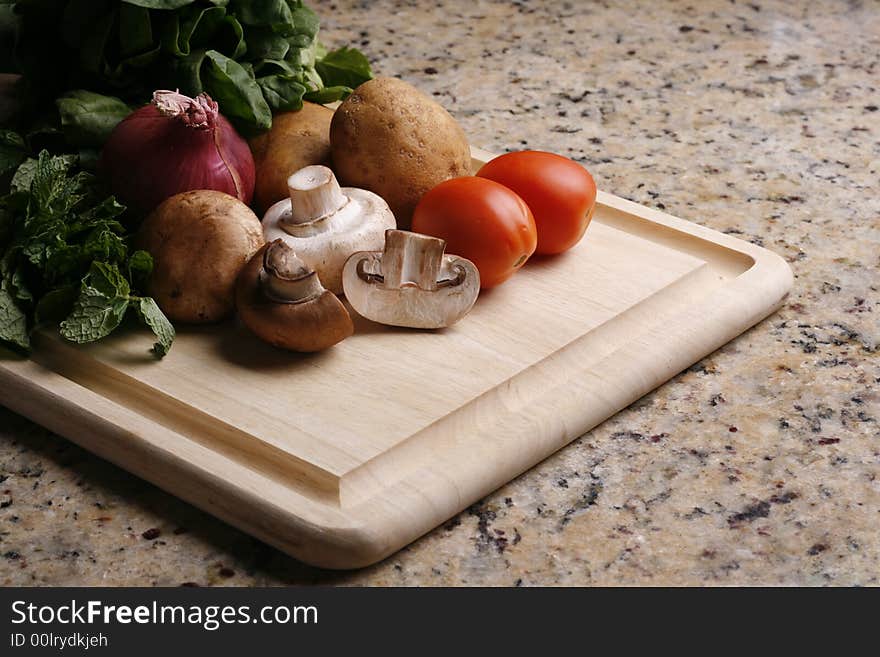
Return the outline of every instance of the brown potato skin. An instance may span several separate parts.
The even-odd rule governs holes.
[[[394,213],[399,228],[409,229],[414,209],[424,193],[445,180],[471,174],[471,156],[467,140],[462,129],[445,109],[409,84],[399,79],[379,77],[362,84],[335,111],[331,125],[330,134],[334,170],[343,185],[368,189],[384,198]]]
[[[303,167],[316,164],[329,165],[331,152],[329,135],[333,110],[318,104],[304,102],[301,110],[281,113],[274,115],[271,129],[265,133],[248,140],[255,161],[256,179],[254,203],[262,214],[274,203],[288,197],[287,178]]]
[[[213,323],[228,317],[234,311],[234,287],[239,272],[264,242],[261,223],[249,207],[231,195],[211,190],[196,190],[175,195],[165,200],[146,218],[138,232],[137,247],[149,251],[154,261],[154,268],[147,285],[147,290],[170,320],[185,323]]]
[[[326,349],[352,335],[354,330],[351,318],[341,301],[331,292],[327,290],[317,299],[301,304],[285,304],[272,301],[263,294],[258,280],[267,244],[258,251],[241,271],[236,286],[236,305],[239,317],[246,326],[260,339],[276,347],[299,352],[314,352]]]

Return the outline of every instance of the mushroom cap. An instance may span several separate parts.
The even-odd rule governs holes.
[[[323,285],[335,294],[343,294],[342,271],[346,261],[353,252],[365,250],[379,250],[383,248],[385,231],[396,227],[394,216],[387,204],[380,196],[366,190],[355,188],[342,188],[342,192],[348,199],[348,203],[335,214],[320,218],[302,226],[309,226],[314,234],[301,237],[290,234],[282,225],[282,220],[290,210],[291,202],[289,198],[279,201],[269,209],[263,219],[263,233],[267,243],[280,238],[290,245],[301,259],[316,271]]]
[[[240,320],[259,338],[277,347],[300,352],[317,352],[332,346],[353,334],[354,328],[350,317],[344,306],[332,292],[325,290],[316,298],[300,303],[286,303],[274,301],[263,292],[260,279],[266,245],[256,253],[240,273],[236,286],[236,305]]]
[[[209,323],[219,321],[230,315],[234,308],[235,281],[241,269],[264,242],[260,221],[249,207],[231,195],[211,190],[194,190],[175,195],[162,202],[143,222],[137,237],[137,245],[151,254],[155,265],[145,288],[171,321],[187,323]]]

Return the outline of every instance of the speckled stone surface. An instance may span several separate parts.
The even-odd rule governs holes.
[[[589,585],[880,584],[880,181],[880,5],[874,2],[651,2],[637,3],[434,1],[318,2],[328,44],[355,43],[371,58],[378,73],[402,77],[432,94],[458,118],[473,142],[491,150],[538,148],[564,153],[586,163],[603,189],[771,248],[786,257],[797,276],[794,291],[781,311],[508,485],[382,563],[359,572],[331,573],[306,567],[0,408],[0,584],[257,585],[299,583],[386,585]]]

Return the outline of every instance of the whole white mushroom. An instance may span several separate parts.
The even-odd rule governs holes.
[[[281,200],[270,207],[262,221],[265,240],[271,242],[279,238],[289,245],[303,262],[315,271],[325,287],[336,294],[343,294],[342,271],[348,256],[358,251],[380,250],[384,243],[385,230],[396,228],[394,216],[384,200],[372,192],[355,188],[341,188],[331,170],[323,165],[312,165],[299,170],[288,178],[289,198]]]

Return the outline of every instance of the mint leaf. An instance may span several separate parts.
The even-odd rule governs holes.
[[[128,282],[121,273],[116,265],[112,265],[102,262],[93,262],[87,277],[87,285],[95,289],[108,298],[127,298],[130,293],[130,287]]]
[[[9,286],[16,300],[25,303],[32,302],[34,299],[26,280],[23,269],[20,265],[13,271],[9,281]]]
[[[76,156],[52,156],[44,150],[39,153],[30,186],[32,206],[28,209],[31,215],[47,217],[64,215],[71,211],[85,196],[85,188],[88,174],[81,172],[68,176],[68,171],[75,162]]]
[[[127,246],[123,238],[111,230],[104,228],[96,228],[89,233],[84,242],[82,252],[85,257],[90,260],[119,262],[124,261],[127,251]]]
[[[11,181],[11,191],[25,193],[29,192],[37,166],[37,160],[33,158],[28,158],[19,166]]]
[[[130,234],[118,219],[125,209],[111,197],[101,200],[94,177],[78,169],[76,156],[52,156],[43,150],[36,159],[29,159],[19,166],[13,179],[13,191],[0,199],[0,341],[20,349],[29,348],[28,328],[60,322],[60,333],[65,339],[78,343],[94,342],[110,334],[123,322],[129,308],[134,308],[140,318],[158,337],[152,352],[161,358],[167,353],[174,338],[174,329],[153,300],[134,295],[133,288],[145,283],[153,267],[152,257],[146,251],[136,251],[129,257]]]
[[[0,205],[0,248],[4,248],[12,238],[15,225],[15,216],[11,209]]]
[[[42,296],[38,302],[35,309],[35,322],[38,326],[50,323],[58,323],[71,313],[74,304],[78,297],[79,287],[73,285],[55,289]]]
[[[129,303],[129,297],[109,297],[94,287],[84,285],[70,315],[60,325],[60,334],[66,339],[76,343],[87,343],[99,340],[110,334],[119,326],[123,319]]]
[[[147,251],[139,250],[131,254],[128,263],[129,280],[137,287],[145,281],[152,272],[154,264],[152,256]]]
[[[8,173],[13,171],[27,158],[27,150],[23,138],[16,132],[9,130],[0,130],[0,176],[4,176]]]
[[[0,341],[1,341],[20,350],[29,351],[30,345],[27,328],[27,319],[25,314],[17,305],[5,287],[0,287]]]
[[[100,225],[113,231],[118,233],[122,233],[126,230],[118,221],[111,221],[121,215],[125,210],[125,206],[118,203],[114,197],[108,197],[98,204],[91,208],[80,213],[76,219],[71,225],[71,230],[75,231]]]
[[[153,299],[149,297],[134,298],[135,303],[134,307],[139,317],[153,332],[157,339],[152,350],[156,357],[161,359],[168,353],[176,334],[172,325]]]

